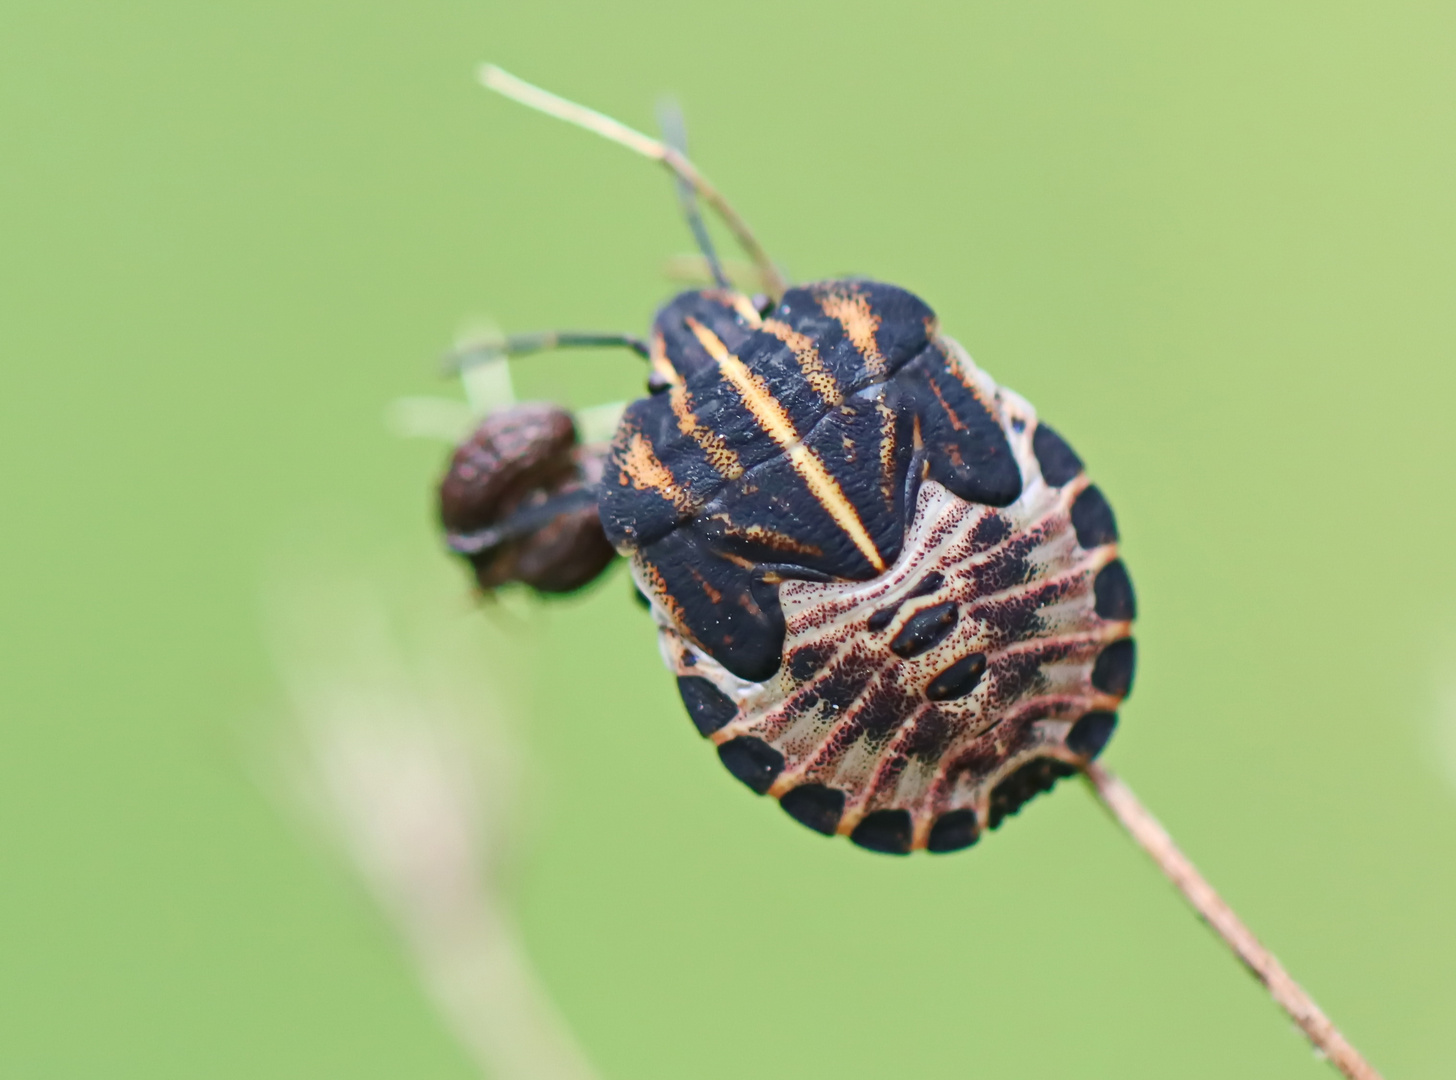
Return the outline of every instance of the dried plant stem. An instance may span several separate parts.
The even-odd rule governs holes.
[[[743,218],[681,152],[612,118],[526,82],[492,64],[485,64],[479,70],[480,81],[488,88],[527,106],[593,132],[662,164],[697,192],[699,196],[715,210],[755,264],[768,292],[775,298],[781,297],[788,285]]]
[[[1175,844],[1169,834],[1122,781],[1095,761],[1086,767],[1085,774],[1094,790],[1111,812],[1179,890],[1203,920],[1209,924],[1297,1024],[1317,1049],[1350,1080],[1381,1080],[1380,1074],[1359,1054],[1309,996],[1235,914]]]

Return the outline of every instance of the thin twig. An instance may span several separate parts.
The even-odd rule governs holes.
[[[1359,1054],[1309,996],[1235,914],[1176,845],[1168,833],[1122,781],[1096,762],[1087,765],[1085,774],[1096,793],[1111,812],[1179,890],[1203,920],[1209,924],[1309,1038],[1316,1048],[1350,1080],[1381,1080],[1380,1074]]]
[[[661,163],[695,190],[719,215],[760,271],[770,294],[775,298],[781,297],[787,286],[785,280],[742,218],[685,156],[673,148],[594,110],[565,99],[516,77],[491,63],[480,68],[479,79],[486,87],[529,107],[589,130]]]

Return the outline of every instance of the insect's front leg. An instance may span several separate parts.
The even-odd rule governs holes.
[[[446,369],[455,370],[496,357],[522,356],[538,352],[569,348],[625,348],[646,359],[649,354],[648,344],[642,339],[634,335],[607,331],[591,331],[552,330],[517,333],[497,338],[469,341],[445,354]]]

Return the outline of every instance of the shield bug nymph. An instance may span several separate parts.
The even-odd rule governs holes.
[[[658,311],[647,341],[624,334],[529,334],[502,340],[504,355],[563,344],[627,347],[648,359],[647,395],[625,408],[610,445],[580,445],[570,417],[553,406],[522,406],[490,416],[456,453],[440,492],[449,546],[471,561],[483,589],[519,580],[545,592],[578,588],[623,554],[657,624],[661,649],[691,719],[732,775],[814,830],[886,853],[964,849],[1061,777],[1083,769],[1098,796],[1327,1058],[1352,1080],[1380,1077],[1228,908],[1126,786],[1094,760],[1111,737],[1134,674],[1134,597],[1112,511],[1073,450],[1020,396],[996,384],[940,326],[928,305],[902,288],[866,280],[831,280],[790,288],[738,215],[687,160],[680,124],[669,116],[662,142],[487,66],[482,81],[509,97],[597,132],[665,164],[676,176],[682,204],[715,286],[679,294]],[[753,260],[767,296],[749,297],[728,283],[697,209],[697,197],[713,206]]]
[[[561,343],[628,347],[648,360],[647,395],[626,407],[609,448],[580,448],[567,415],[552,406],[525,406],[489,417],[457,452],[442,486],[442,514],[450,546],[470,560],[484,589],[517,579],[546,592],[578,588],[622,554],[658,625],[661,650],[693,723],[732,775],[809,827],[881,852],[950,851],[968,846],[1031,797],[1090,762],[1107,743],[1132,680],[1134,599],[1111,508],[1071,448],[1022,397],[996,384],[939,325],[931,307],[905,289],[865,279],[830,280],[790,288],[733,210],[688,161],[672,124],[663,143],[488,67],[485,84],[513,98],[601,133],[667,165],[677,176],[687,216],[716,285],[679,294],[659,310],[646,341],[623,334],[532,334],[504,340],[507,355]],[[698,215],[696,196],[716,209],[756,263],[766,295],[752,298],[729,285]]]

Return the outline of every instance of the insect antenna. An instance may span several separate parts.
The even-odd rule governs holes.
[[[732,288],[716,252],[699,208],[696,192],[691,184],[679,175],[676,179],[676,186],[682,210],[693,236],[717,286],[723,289]],[[657,112],[664,143],[685,157],[687,153],[687,136],[685,120],[681,108],[674,99],[668,98],[660,102]]]
[[[697,195],[717,212],[762,275],[766,291],[776,299],[787,289],[785,280],[743,219],[679,149],[635,130],[614,119],[528,83],[489,63],[480,69],[479,78],[486,87],[527,106],[589,130],[661,163],[695,191]]]

